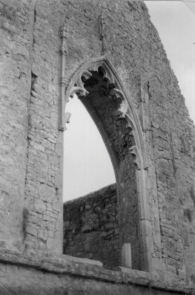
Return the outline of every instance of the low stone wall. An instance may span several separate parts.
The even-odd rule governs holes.
[[[65,255],[54,255],[39,253],[27,255],[17,253],[9,251],[4,251],[0,250],[0,295],[16,294],[25,295],[35,295],[39,294],[44,295],[111,295],[166,295],[170,294],[175,295],[183,294],[194,295],[194,289],[184,285],[179,280],[172,280],[164,281],[161,279],[155,279],[148,273],[135,270],[122,268],[121,271],[112,271],[104,269],[97,261],[72,257]]]
[[[116,184],[113,184],[88,195],[66,203],[64,203],[64,242],[63,249],[64,253],[70,255],[78,257],[84,257],[101,261],[105,268],[112,269],[120,265],[119,258],[120,258],[119,251],[119,238],[117,200]]]

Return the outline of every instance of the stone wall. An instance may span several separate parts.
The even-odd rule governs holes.
[[[60,85],[64,83],[67,90],[72,78],[82,65],[102,57],[110,63],[122,82],[127,104],[131,111],[123,117],[130,118],[131,132],[139,131],[141,145],[131,157],[135,162],[140,159],[141,168],[137,165],[135,171],[136,184],[139,189],[137,195],[137,220],[141,254],[148,259],[147,269],[153,273],[154,278],[163,278],[168,279],[173,276],[190,283],[195,267],[195,216],[194,212],[195,202],[194,184],[195,174],[195,135],[193,122],[191,121],[182,95],[157,32],[150,20],[145,3],[115,0],[100,1],[30,0],[0,0],[0,34],[1,38],[0,51],[0,67],[1,71],[0,84],[1,101],[0,156],[1,206],[0,211],[1,223],[0,227],[1,247],[15,248],[20,251],[31,249],[31,251],[62,251],[62,213],[63,131],[58,129],[59,117],[63,110],[60,109]],[[64,81],[60,80],[61,59],[59,50],[61,43],[59,29],[64,24],[66,28],[66,58]],[[124,212],[128,202],[130,179],[126,185],[119,172],[117,180],[122,193],[119,203],[120,212]],[[122,162],[116,160],[117,169],[122,173],[123,169]],[[102,36],[100,32],[98,22],[100,14],[102,15]],[[115,152],[112,141],[107,140],[107,145]],[[127,237],[124,230],[121,237],[123,243]],[[123,148],[128,150],[128,146],[125,142]],[[114,98],[112,106],[116,106]],[[99,117],[99,122],[104,120]]]
[[[23,237],[23,215],[25,188],[25,181],[27,165],[27,143],[28,123],[29,119],[28,115],[29,107],[31,80],[32,46],[33,6],[32,2],[26,5],[20,1],[0,1],[0,37],[1,41],[0,48],[0,118],[1,125],[0,130],[0,201],[0,213],[1,227],[0,225],[1,246],[21,249]]]
[[[63,207],[64,209],[64,239],[63,250],[64,254],[72,255],[72,256],[88,258],[98,260],[102,262],[105,268],[113,269],[119,265],[120,258],[119,245],[118,211],[116,185],[111,185],[83,197],[64,203]]]
[[[0,251],[0,258],[1,262],[0,269],[0,295],[12,294],[29,295],[35,295],[39,294],[46,295],[94,295],[130,295],[166,295],[170,294],[175,295],[185,294],[194,295],[195,293],[193,288],[187,288],[178,281],[166,284],[162,281],[157,280],[153,280],[149,273],[122,268],[121,271],[112,271],[104,269],[97,261],[87,259],[75,258],[65,255],[61,256],[37,255],[19,255],[13,252],[9,251],[4,252]]]

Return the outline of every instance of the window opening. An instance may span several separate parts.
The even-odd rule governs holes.
[[[100,134],[95,124],[89,114],[76,95],[74,95],[73,99],[70,98],[66,108],[71,114],[70,120],[70,124],[67,124],[67,129],[64,133],[64,192],[63,201],[65,202],[85,195],[116,182],[112,165],[110,158]]]
[[[115,72],[107,61],[101,61],[91,65],[87,69],[80,70],[76,78],[75,82],[70,85],[67,92],[70,96],[76,93],[93,119],[102,137],[111,159],[115,173],[116,181],[117,203],[117,212],[114,214],[118,216],[118,228],[113,234],[113,228],[110,228],[109,236],[108,240],[117,235],[116,241],[113,242],[109,241],[108,245],[113,244],[113,248],[117,256],[116,262],[112,263],[113,259],[109,259],[108,264],[101,255],[108,248],[102,244],[101,240],[106,239],[104,231],[99,235],[100,241],[99,247],[102,251],[100,256],[94,257],[93,252],[83,256],[102,261],[105,267],[112,269],[121,265],[132,265],[132,269],[148,269],[150,261],[149,253],[150,251],[148,240],[145,239],[145,235],[148,235],[148,228],[146,228],[146,221],[141,219],[147,217],[145,209],[146,204],[145,191],[142,190],[145,186],[145,172],[143,168],[144,159],[143,142],[140,132],[138,120],[132,106],[128,105],[126,94],[120,81]],[[84,217],[80,214],[80,224],[87,219],[87,224],[81,230],[83,234],[95,231],[95,227],[91,226],[91,219],[88,213],[84,212]],[[83,245],[86,252],[91,250],[94,239],[92,235],[87,237],[85,236]],[[77,234],[78,226],[72,227],[69,220],[65,220],[64,224],[65,232],[67,228],[73,233]],[[72,217],[77,210],[77,215],[85,210],[87,211],[91,206],[86,205],[78,207],[71,215]],[[130,248],[132,254],[132,261],[126,261],[127,256],[130,257],[128,252]],[[68,242],[66,233],[64,236],[64,245]],[[111,219],[107,226],[107,232],[112,223]],[[73,250],[78,243],[72,243]],[[97,222],[96,214],[92,216]],[[64,217],[67,212],[64,209]],[[148,250],[143,253],[143,249]],[[75,257],[81,255],[76,255],[72,253]],[[124,259],[124,264],[121,263]]]
[[[100,134],[96,126],[88,112],[79,100],[76,94],[73,99],[69,98],[66,110],[71,113],[70,122],[64,135],[64,230],[64,253],[73,256],[93,259],[101,261],[106,268],[112,268],[119,265],[119,242],[118,213],[117,196],[116,181],[112,164],[104,143]]]

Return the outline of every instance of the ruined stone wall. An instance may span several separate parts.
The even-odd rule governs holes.
[[[194,253],[195,249],[194,182],[194,156],[195,146],[194,127],[187,110],[176,78],[173,73],[157,32],[151,23],[145,5],[140,2],[118,1],[108,1],[22,0],[0,0],[0,30],[1,38],[0,51],[1,75],[0,80],[1,101],[0,154],[1,206],[0,210],[1,222],[0,230],[2,239],[1,245],[4,246],[4,241],[20,249],[22,241],[31,249],[45,251],[62,251],[62,182],[63,134],[58,130],[59,108],[59,76],[61,61],[59,54],[60,39],[58,30],[64,23],[67,28],[67,48],[65,72],[65,82],[67,86],[72,76],[82,63],[99,57],[103,54],[109,59],[122,81],[139,119],[147,163],[144,168],[146,184],[142,189],[145,193],[146,216],[140,218],[140,228],[147,223],[150,233],[143,237],[150,246],[151,252],[150,258],[154,276],[161,276],[165,268],[168,272],[167,280],[171,274],[183,279],[186,271],[189,279],[195,268]],[[103,13],[103,32],[104,46],[99,34],[98,18]],[[136,175],[141,174],[138,168]],[[139,203],[138,208],[144,205]]]
[[[1,237],[4,247],[15,247],[22,250],[23,239],[29,247],[43,250],[47,248],[62,249],[62,245],[58,246],[52,244],[55,236],[59,241],[58,230],[62,237],[62,226],[59,230],[58,222],[60,210],[62,215],[62,207],[59,195],[60,195],[61,181],[58,177],[60,173],[60,161],[63,152],[59,148],[60,135],[58,133],[58,52],[57,43],[53,39],[58,38],[58,34],[53,34],[52,41],[49,37],[50,31],[45,21],[39,22],[41,18],[36,15],[36,1],[0,1],[0,5],[1,61],[1,131],[1,171],[1,209]],[[49,59],[49,51],[53,56]],[[57,54],[52,54],[55,50]]]
[[[83,197],[64,203],[63,207],[64,209],[64,239],[63,250],[64,254],[72,255],[72,256],[88,258],[98,260],[102,262],[105,268],[113,269],[115,267],[119,266],[120,261],[119,242],[118,213],[116,185],[111,185]]]
[[[138,114],[146,146],[147,162],[147,188],[147,200],[152,227],[152,232],[150,237],[153,261],[153,265],[160,273],[165,268],[172,274],[184,279],[186,267],[188,278],[193,271],[195,262],[193,255],[195,249],[194,232],[194,196],[194,127],[187,110],[175,76],[171,68],[157,32],[149,19],[147,10],[143,4],[124,1],[123,3],[105,1],[103,7],[105,16],[104,21],[104,40],[105,52],[109,57],[129,93],[129,99],[133,100]],[[70,31],[67,38],[67,43],[71,51],[68,56],[67,66],[71,75],[80,63],[80,57],[84,61],[97,56],[97,49],[102,43],[97,44],[98,32],[93,21],[99,13],[94,4],[92,13],[88,8],[85,12],[85,19],[82,27],[73,28],[71,20],[66,22]],[[76,15],[78,5],[74,4],[73,9],[76,22],[81,21],[81,15]],[[94,35],[88,34],[87,23],[90,29],[94,29]],[[88,50],[84,49],[87,43],[89,45]],[[73,37],[74,33],[77,37],[77,42]],[[158,262],[162,259],[162,265]]]
[[[112,271],[104,269],[97,261],[87,259],[75,258],[65,255],[62,257],[53,255],[52,257],[41,255],[33,255],[27,256],[9,252],[5,253],[0,251],[1,266],[0,267],[0,294],[5,295],[9,294],[32,295],[42,294],[43,295],[91,295],[127,295],[131,294],[136,295],[166,295],[170,294],[174,295],[187,294],[194,295],[195,293],[191,288],[187,288],[179,282],[172,285],[166,284],[162,281],[152,280],[150,274],[142,271],[134,271],[130,269],[122,269],[122,271]],[[14,260],[15,265],[12,264]]]
[[[154,29],[148,34],[150,43],[146,42],[147,46],[151,49],[151,65],[153,65],[153,76],[148,80],[146,94],[147,101],[146,106],[148,103],[147,109],[150,119],[145,128],[148,129],[153,145],[153,159],[155,166],[159,214],[161,234],[161,247],[162,259],[168,270],[174,274],[176,273],[180,278],[184,277],[186,271],[188,279],[190,273],[194,273],[194,259],[195,243],[194,227],[195,223],[194,214],[194,148],[195,140],[194,126],[184,102],[184,99],[179,89],[177,80],[169,66],[165,53],[163,53],[162,45],[157,40],[157,34]],[[158,53],[154,60],[153,52],[157,49]],[[148,57],[149,53],[148,51],[145,56]],[[146,62],[144,64],[147,70]]]
[[[14,248],[21,250],[23,237],[23,216],[25,189],[25,182],[27,167],[27,138],[29,119],[29,109],[31,78],[32,48],[33,8],[33,2],[25,3],[21,1],[0,1],[0,94],[0,186],[0,218],[1,222],[0,231],[0,246]]]

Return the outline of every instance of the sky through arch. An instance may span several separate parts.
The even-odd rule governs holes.
[[[110,184],[116,182],[113,167],[105,145],[98,130],[89,114],[75,94],[74,98],[70,100],[66,107],[66,111],[71,113],[70,124],[67,124],[67,129],[64,134],[64,201],[70,200],[87,194]]]

